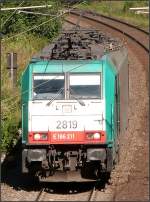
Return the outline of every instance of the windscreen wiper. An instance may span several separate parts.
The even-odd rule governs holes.
[[[69,91],[70,89],[70,95],[78,101],[81,106],[85,106],[85,104],[82,100],[78,98],[74,95],[73,94],[74,92],[70,87]]]
[[[62,88],[57,92],[56,96],[52,97],[52,99],[45,105],[48,105],[49,106],[59,95],[63,92],[64,88]]]

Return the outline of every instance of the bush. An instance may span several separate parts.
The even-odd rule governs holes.
[[[22,72],[30,59],[32,55],[39,51],[49,40],[49,42],[56,36],[58,32],[61,27],[61,19],[59,18],[54,19],[43,25],[38,27],[38,28],[10,39],[8,38],[10,37],[27,30],[44,22],[54,17],[46,16],[36,15],[20,13],[16,13],[11,18],[12,12],[6,12],[1,12],[1,33],[4,38],[4,41],[2,41],[2,63],[1,67],[2,81],[1,80],[2,88],[1,98],[2,108],[2,117],[1,121],[2,125],[1,130],[2,134],[1,139],[1,149],[4,151],[9,151],[15,144],[19,136],[18,130],[21,126],[21,114],[20,91],[20,80]],[[17,81],[17,85],[15,89],[12,88],[10,79],[8,75],[8,71],[6,68],[6,52],[16,52],[18,60]],[[52,4],[52,8],[38,9],[38,11],[33,9],[32,11],[35,12],[48,13],[52,15],[56,15],[60,6],[59,0],[35,0],[33,1],[26,1],[20,6],[43,5],[46,3]],[[16,7],[21,3],[16,0],[12,1],[6,2],[1,6],[6,7]]]
[[[12,11],[7,11],[1,13],[1,33],[6,36],[7,35],[11,35],[14,33],[16,34],[34,27],[39,25],[44,22],[50,20],[49,22],[33,30],[29,31],[31,33],[37,34],[41,36],[44,36],[50,38],[61,28],[60,18],[54,19],[53,21],[54,16],[56,16],[60,7],[60,5],[59,1],[50,0],[48,1],[26,1],[22,6],[40,5],[44,5],[45,3],[53,5],[52,6],[52,8],[43,8],[36,10],[38,9],[32,9],[32,12],[37,13],[46,13],[51,15],[53,16],[45,16],[36,14],[22,13],[15,12],[11,18],[10,16],[12,15]],[[8,4],[7,2],[4,7],[13,7],[17,7],[18,5],[17,1],[14,0],[12,4],[12,2]],[[49,19],[51,18],[52,20]]]
[[[24,69],[26,65],[32,56],[34,54],[38,51],[44,46],[45,46],[48,41],[46,38],[42,38],[32,35],[28,35],[26,34],[21,37],[10,40],[7,41],[2,43],[2,62],[1,66],[2,72],[1,78],[2,78],[1,82],[2,86],[1,91],[1,115],[2,113],[1,120],[1,135],[2,133],[1,140],[1,150],[5,151],[9,151],[15,144],[19,137],[18,130],[21,126],[21,111],[20,90],[20,80],[22,72]],[[6,68],[6,53],[9,52],[16,52],[18,57],[17,83],[17,85],[15,89],[12,88],[11,80],[10,80],[9,76],[8,71]]]
[[[18,116],[17,118],[19,112],[13,112],[15,113],[10,113],[8,117],[2,118],[2,126],[1,131],[2,129],[2,134],[1,147],[2,151],[6,151],[9,152],[9,151],[15,144],[18,138],[19,119]]]

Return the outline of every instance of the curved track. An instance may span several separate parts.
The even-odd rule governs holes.
[[[130,24],[127,22],[120,20],[119,19],[104,15],[103,14],[95,13],[91,11],[87,11],[85,12],[91,14],[95,16],[99,16],[104,18],[118,22],[121,22],[119,23],[124,24],[128,26],[136,29],[146,34],[149,34],[149,32],[139,27],[132,24]]]
[[[89,23],[93,23],[101,24],[110,28],[128,37],[129,38],[141,47],[148,53],[149,53],[149,32],[146,31],[135,26],[119,20],[114,18],[105,16],[103,15],[97,14],[90,12],[91,13],[87,12],[75,11],[71,11],[69,16],[66,20],[70,23],[72,24],[76,24],[77,23],[73,20],[71,19],[80,18],[79,22],[80,21],[85,21]]]

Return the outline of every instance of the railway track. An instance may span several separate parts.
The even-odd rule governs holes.
[[[149,34],[149,32],[135,25],[131,24],[130,24],[127,22],[120,20],[119,19],[104,15],[103,14],[95,13],[91,11],[86,11],[86,13],[91,14],[95,16],[97,16],[105,18],[111,20],[115,20],[117,22],[121,22],[119,23],[124,24],[130,27],[137,29],[142,32],[146,34]]]
[[[149,32],[146,31],[135,26],[119,20],[114,18],[105,16],[103,15],[97,14],[90,12],[83,12],[81,16],[81,11],[77,11],[79,10],[75,11],[72,11],[70,12],[68,17],[64,20],[67,22],[73,25],[76,25],[77,22],[75,20],[76,18],[80,18],[80,20],[79,24],[80,26],[80,22],[86,21],[89,24],[94,22],[97,27],[98,27],[98,24],[101,24],[110,28],[122,34],[133,41],[141,47],[148,53],[149,53]]]
[[[40,201],[41,196],[45,189],[46,188],[42,188],[37,195],[35,201]]]
[[[97,197],[98,198],[101,200],[108,198],[108,193],[104,192],[106,191],[106,184],[109,184],[108,180],[104,178],[99,181],[82,183],[77,183],[61,184],[60,182],[54,185],[48,183],[44,184],[41,184],[37,193],[34,201],[96,201]]]
[[[96,201],[96,196],[97,190],[95,186],[92,191],[91,189],[91,193],[90,193],[88,201]]]
[[[59,199],[54,197],[56,196],[55,195],[49,192],[46,188],[42,188],[38,193],[36,197],[35,201],[53,201],[62,200],[61,195]],[[85,196],[85,200],[88,201],[96,201],[96,197],[97,191],[98,191],[96,187],[94,185],[93,189],[92,189],[87,193],[86,191]],[[67,201],[68,199],[68,195],[65,196],[67,197],[62,199]],[[80,198],[77,199],[80,200]]]

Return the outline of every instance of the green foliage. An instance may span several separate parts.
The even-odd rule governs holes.
[[[36,13],[49,14],[50,16],[39,15],[37,14],[21,13],[15,12],[11,18],[10,16],[12,15],[12,11],[5,11],[1,12],[1,31],[3,35],[12,35],[12,33],[18,33],[22,31],[27,30],[34,27],[34,26],[38,26],[40,27],[35,29],[30,31],[30,33],[32,33],[50,38],[61,28],[61,20],[60,18],[56,18],[56,15],[58,15],[58,11],[60,8],[60,4],[58,0],[54,1],[55,0],[49,0],[41,1],[36,0],[34,1],[26,1],[20,6],[26,6],[45,5],[52,5],[52,7],[43,8],[37,9],[27,9],[24,11],[28,11]],[[6,1],[6,3],[1,7],[18,7],[20,3],[19,1],[13,0],[15,1],[11,2]],[[44,24],[40,26],[39,25],[44,22],[45,22],[48,21],[50,22]]]
[[[122,10],[124,11],[122,12],[128,12],[129,10],[129,8],[133,7],[137,7],[148,6],[148,1],[140,0],[135,1],[127,0],[129,1],[124,1],[124,5]]]
[[[2,113],[1,120],[1,149],[7,151],[8,151],[13,147],[16,142],[18,138],[18,130],[21,126],[21,113],[20,92],[20,80],[22,72],[28,62],[33,54],[34,54],[42,48],[49,41],[45,38],[41,38],[33,35],[27,35],[27,34],[20,38],[16,38],[7,42],[3,42],[2,45],[2,53],[1,57],[2,61],[1,67],[2,69],[1,74],[2,72],[1,78],[2,78],[1,82],[2,86],[1,91],[1,115]],[[17,84],[16,88],[12,88],[12,84],[10,79],[8,70],[6,68],[6,53],[8,53],[9,52],[16,52],[18,56],[18,65],[17,80]]]
[[[132,8],[134,4],[134,2],[132,1],[125,1],[124,4],[123,8],[123,12],[127,12],[131,6]]]
[[[41,50],[41,48],[45,46],[48,42],[49,41],[45,38],[41,38],[33,35],[29,35],[25,34],[22,38],[16,38],[13,40],[7,42],[3,42],[2,45],[2,62],[1,69],[2,67],[2,72],[1,79],[2,77],[1,85],[2,83],[1,94],[1,106],[2,104],[1,111],[2,116],[1,119],[1,125],[2,123],[1,132],[2,136],[1,137],[1,149],[5,151],[9,151],[14,145],[19,137],[18,130],[21,126],[21,111],[20,90],[20,81],[22,72],[30,59],[32,55]],[[12,88],[12,84],[10,79],[8,70],[6,68],[6,53],[9,52],[16,52],[18,57],[18,63],[17,80],[17,84],[16,88]]]
[[[18,119],[17,114],[18,116],[19,112],[16,113],[14,110],[10,109],[13,111],[9,112],[9,116],[8,113],[5,118],[2,118],[2,126],[1,130],[2,130],[1,144],[2,150],[10,151],[8,150],[12,147],[13,147],[17,139],[18,134],[19,122],[20,116]],[[14,113],[12,112],[14,111]]]
[[[61,27],[61,18],[57,18],[53,20],[51,20],[47,23],[39,27],[24,34],[16,35],[33,27],[37,26],[46,21],[47,21],[55,16],[45,16],[28,14],[20,13],[16,13],[10,18],[12,12],[9,11],[5,12],[1,12],[1,31],[4,37],[1,47],[2,51],[1,60],[2,61],[1,68],[1,86],[2,84],[1,93],[1,102],[2,108],[1,115],[1,125],[2,123],[1,132],[1,149],[4,151],[9,151],[14,145],[19,137],[18,130],[21,126],[21,112],[20,89],[20,81],[22,72],[29,61],[33,55],[39,51],[58,34],[58,32]],[[17,81],[17,86],[13,90],[8,70],[6,68],[6,52],[16,52],[18,60]],[[32,12],[48,13],[56,16],[60,7],[59,1],[51,0],[38,0],[32,1],[26,1],[20,6],[30,6],[37,5],[52,4],[52,8],[32,9]],[[1,7],[14,7],[18,6],[22,1],[5,1]],[[12,36],[16,36],[10,39],[8,38]]]
[[[135,12],[129,10],[130,7],[137,7],[148,6],[149,2],[148,1],[138,0],[135,1],[131,0],[125,1],[127,0],[122,1],[117,0],[115,1],[109,0],[111,1],[99,0],[95,1],[92,1],[88,4],[84,4],[77,6],[82,9],[95,11],[102,14],[110,16],[120,18],[118,19],[124,20],[132,24],[134,24],[142,28],[149,29],[149,20],[148,15],[138,15],[134,13]]]

